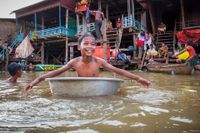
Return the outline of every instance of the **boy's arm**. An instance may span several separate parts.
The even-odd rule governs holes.
[[[34,80],[25,87],[25,90],[29,90],[33,88],[32,87],[36,85],[40,82],[46,79],[47,78],[49,78],[57,76],[66,71],[70,69],[70,67],[71,69],[73,65],[71,64],[73,64],[73,60],[72,60],[64,66],[58,69],[47,73],[43,75],[42,75]]]
[[[117,68],[111,65],[104,60],[101,60],[102,64],[102,65],[106,70],[111,71],[112,71],[118,74],[134,80],[135,80],[143,85],[143,86],[148,87],[151,85],[151,82],[141,77],[131,73],[122,69]]]

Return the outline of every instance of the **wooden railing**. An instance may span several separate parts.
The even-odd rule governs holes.
[[[127,16],[123,18],[123,28],[128,28],[132,27],[137,30],[141,30],[142,26],[141,26],[140,22],[132,18],[132,16]],[[91,32],[95,30],[95,24],[94,23],[90,23],[88,24],[87,25],[87,31]],[[78,32],[80,35],[83,31],[83,25],[79,25],[78,28]]]
[[[64,27],[60,26],[62,27],[57,27],[45,29],[44,30],[36,31],[37,37],[40,38],[45,38],[59,36],[67,36],[68,34],[68,29],[67,31],[66,27]]]
[[[18,46],[18,45],[24,38],[24,34],[17,34],[15,39],[12,41],[11,45],[8,46],[10,51],[9,52],[10,54],[13,50],[14,49]],[[3,48],[1,52],[0,53],[0,59],[4,60],[6,55],[6,48]]]
[[[90,23],[88,24],[87,25],[87,31],[90,32],[94,31],[95,29],[95,23]],[[78,28],[78,32],[79,34],[83,32],[83,25],[79,25]]]
[[[182,22],[176,22],[176,30],[180,31],[180,30],[192,28],[200,28],[200,18],[196,19],[190,20],[185,21],[185,27],[183,27]]]
[[[137,30],[141,30],[142,27],[141,26],[140,22],[132,18],[132,16],[127,17],[129,16],[123,18],[123,28],[126,28],[133,27]]]

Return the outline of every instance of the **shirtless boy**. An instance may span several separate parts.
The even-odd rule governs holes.
[[[10,77],[6,80],[5,81],[5,82],[12,83],[18,82],[17,81],[17,80],[20,76],[21,78],[22,73],[22,69],[21,65],[18,64],[14,62],[14,63],[9,64],[8,69],[8,73],[9,71]]]
[[[58,69],[47,73],[37,78],[29,84],[27,85],[25,89],[28,90],[40,82],[48,78],[57,76],[66,71],[72,68],[74,68],[76,71],[78,76],[81,77],[97,77],[99,76],[100,68],[101,67],[109,71],[112,71],[118,74],[137,81],[146,87],[149,87],[151,83],[151,82],[139,76],[133,74],[127,71],[117,68],[113,66],[108,63],[103,59],[93,56],[95,49],[96,45],[96,41],[94,36],[90,33],[85,33],[84,35],[80,37],[78,41],[79,43],[79,47],[81,52],[81,56],[73,59],[69,61],[66,65]]]

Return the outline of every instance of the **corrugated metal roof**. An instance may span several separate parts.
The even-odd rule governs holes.
[[[20,17],[24,16],[29,15],[35,12],[39,12],[49,9],[56,7],[60,5],[63,7],[64,7],[70,10],[74,10],[76,3],[79,0],[44,0],[42,1],[37,3],[23,8],[21,8],[12,12],[12,13],[16,13],[17,18],[18,17]]]

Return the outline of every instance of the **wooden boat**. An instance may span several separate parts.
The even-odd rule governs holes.
[[[94,96],[111,95],[115,94],[119,91],[120,85],[120,84],[123,80],[115,78],[111,78],[89,77],[61,77],[57,78],[49,78],[45,79],[50,82],[49,83],[52,94],[60,95],[77,96]]]
[[[63,66],[64,65],[60,65],[46,64],[38,64],[36,65],[35,66],[35,71],[50,71],[55,70]]]
[[[153,72],[167,73],[172,74],[192,74],[193,67],[191,67],[188,65],[184,63],[185,64],[173,64],[157,63],[149,63],[151,64],[147,64],[147,67],[146,65],[148,71]]]
[[[200,65],[196,65],[194,68],[199,71],[200,71]]]

